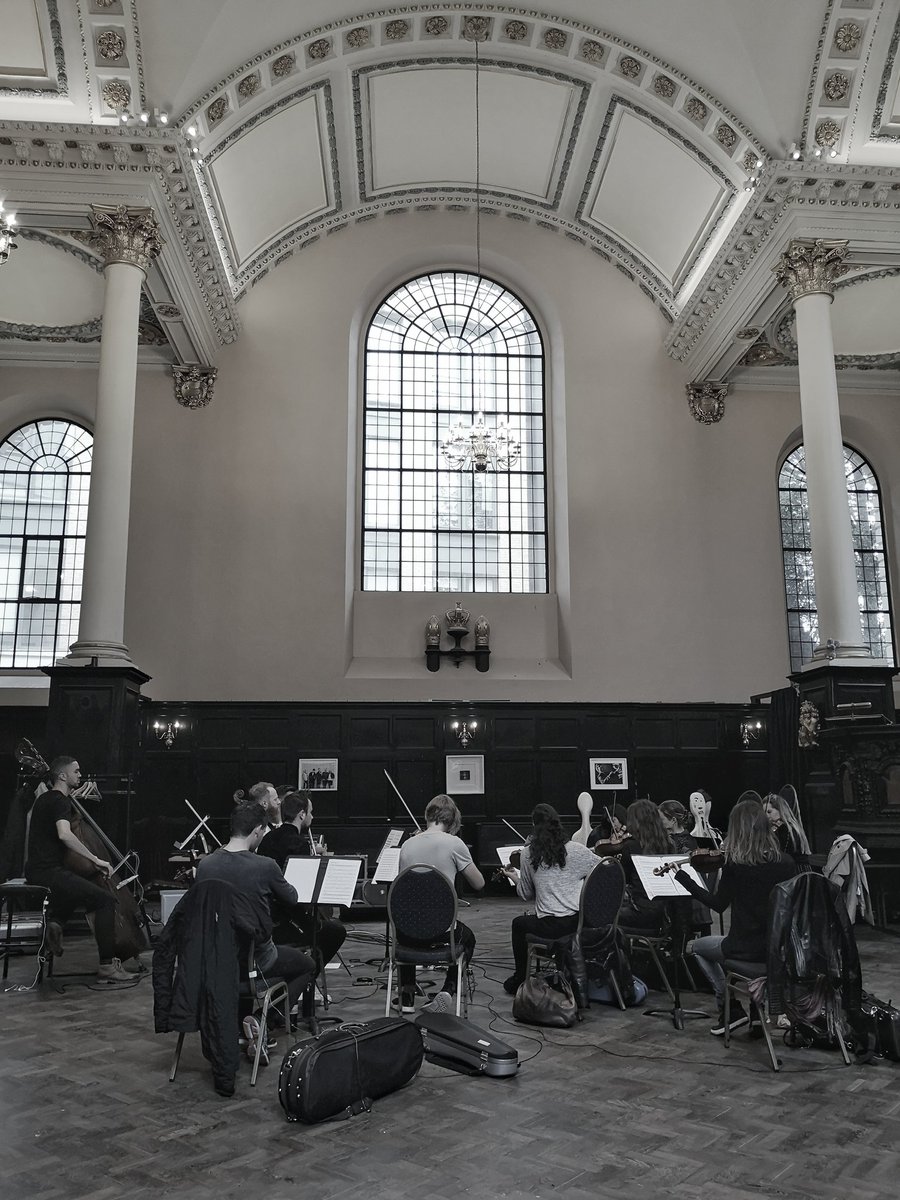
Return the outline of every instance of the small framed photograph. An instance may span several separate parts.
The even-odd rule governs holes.
[[[446,790],[449,795],[460,794],[480,794],[484,792],[484,755],[446,755]]]
[[[590,786],[592,790],[625,790],[628,786],[628,771],[626,758],[593,758],[589,760],[590,772]]]
[[[338,759],[299,759],[299,789],[303,791],[338,791]]]

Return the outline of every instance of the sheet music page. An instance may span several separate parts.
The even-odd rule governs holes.
[[[351,905],[362,864],[361,858],[332,857],[327,860],[326,872],[318,898],[318,903],[348,906]]]
[[[394,847],[383,851],[377,862],[376,870],[372,881],[378,883],[392,882],[399,872],[400,847]]]
[[[500,861],[502,866],[506,867],[510,865],[510,857],[512,853],[520,851],[524,848],[522,844],[502,846],[496,848],[496,852]]]
[[[318,876],[321,859],[317,857],[295,856],[287,859],[284,872],[286,881],[294,887],[298,894],[298,902],[305,903],[311,903],[313,898],[315,886]]]
[[[391,828],[385,841],[375,861],[380,862],[383,856],[386,852],[399,846],[405,834],[405,830]]]
[[[674,871],[658,876],[653,874],[654,870],[665,863],[673,861],[673,855],[634,855],[631,860],[634,865],[641,883],[648,898],[667,897],[683,897],[691,895],[674,877]],[[696,883],[705,888],[704,882],[695,870],[687,863],[681,863],[678,868],[685,871]]]

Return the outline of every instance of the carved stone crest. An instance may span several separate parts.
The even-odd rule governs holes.
[[[818,732],[820,720],[820,715],[816,706],[810,700],[804,700],[800,705],[798,735],[798,746],[802,748],[818,747]]]
[[[217,372],[217,368],[194,365],[184,366],[172,366],[176,401],[181,405],[192,410],[208,406],[212,399]]]
[[[707,425],[717,423],[722,419],[725,409],[725,399],[728,389],[728,383],[703,382],[687,384],[686,389],[691,414],[698,422]]]

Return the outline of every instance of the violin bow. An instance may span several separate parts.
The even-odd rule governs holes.
[[[384,774],[393,789],[403,805],[412,821],[416,827],[417,831],[422,832],[421,827],[416,818],[397,787],[387,770],[383,769]]]
[[[524,844],[527,840],[509,821],[501,817],[501,821],[518,837]]]

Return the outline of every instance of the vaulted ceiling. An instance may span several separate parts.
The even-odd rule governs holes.
[[[0,65],[0,198],[19,212],[23,244],[0,274],[0,357],[28,357],[71,341],[86,357],[96,352],[97,267],[86,232],[90,200],[153,203],[168,244],[148,280],[144,354],[207,362],[240,332],[240,298],[286,258],[351,224],[417,208],[473,208],[478,187],[482,208],[560,234],[614,263],[666,315],[669,352],[705,379],[791,366],[794,345],[790,311],[769,270],[789,237],[821,232],[850,238],[853,269],[834,304],[838,360],[847,368],[900,366],[899,323],[883,318],[900,293],[900,0],[794,0],[742,0],[546,0],[541,11],[501,5],[417,4],[370,12],[348,0],[189,0],[5,0]]]

